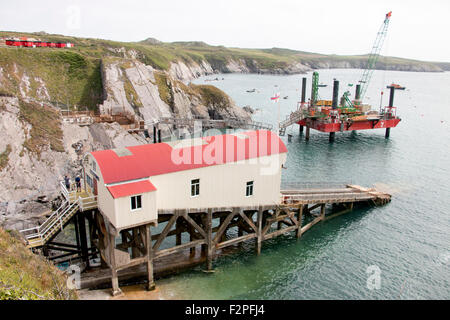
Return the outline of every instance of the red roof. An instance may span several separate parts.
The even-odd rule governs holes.
[[[98,163],[105,184],[139,179],[174,172],[233,162],[275,154],[286,153],[287,149],[285,145],[275,133],[265,130],[240,132],[238,135],[231,134],[203,137],[204,144],[184,147],[174,149],[167,143],[146,144],[126,148],[125,152],[120,156],[113,150],[96,151],[91,153]],[[185,158],[181,164],[180,158]],[[122,155],[127,153],[130,155]]]
[[[112,186],[108,186],[107,188],[111,194],[114,199],[127,196],[144,193],[153,191],[157,190],[155,186],[148,180],[142,180],[144,181],[133,182],[116,185]]]

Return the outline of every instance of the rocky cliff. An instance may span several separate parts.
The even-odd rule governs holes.
[[[102,115],[129,113],[151,124],[163,117],[172,117],[216,119],[237,118],[250,121],[250,115],[238,106],[223,92],[212,86],[187,85],[181,81],[212,72],[211,67],[206,64],[190,66],[174,62],[169,71],[159,70],[139,60],[135,51],[120,48],[121,57],[105,56],[97,61],[73,53],[68,60],[56,61],[43,70],[42,66],[30,66],[24,56],[37,59],[30,50],[14,57],[11,52],[3,53],[4,60],[0,60],[0,168],[0,224],[6,228],[20,229],[43,220],[50,210],[58,205],[59,183],[66,173],[73,177],[81,173],[80,161],[83,154],[93,150],[130,146],[150,142],[144,135],[129,133],[117,123],[97,123],[83,127],[63,121],[60,112],[61,108],[80,109],[79,104],[88,101],[86,108],[92,109]],[[101,80],[101,92],[92,92],[92,78]],[[59,81],[77,88],[74,92],[65,89]],[[164,134],[171,134],[173,128],[167,126],[162,128]],[[0,48],[0,59],[4,50],[12,50],[9,48]],[[46,64],[45,51],[40,64]],[[90,77],[84,79],[80,76],[90,73]],[[63,105],[70,100],[75,104]],[[95,101],[101,102],[96,106]]]

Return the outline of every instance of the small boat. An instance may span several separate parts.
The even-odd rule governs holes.
[[[253,90],[248,90],[245,92],[252,93],[256,91],[256,89],[251,89]]]
[[[288,99],[288,96],[284,96],[283,99]]]
[[[327,87],[327,85],[325,84],[320,84],[316,86],[320,87]]]

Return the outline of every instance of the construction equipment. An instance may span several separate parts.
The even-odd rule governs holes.
[[[380,54],[384,41],[386,37],[389,24],[392,13],[390,10],[386,15],[384,20],[377,34],[377,36],[373,45],[371,53],[369,55],[367,65],[359,82],[361,85],[361,90],[360,99],[363,100],[369,84],[374,70]]]

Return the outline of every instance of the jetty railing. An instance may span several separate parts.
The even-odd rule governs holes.
[[[304,182],[282,182],[281,185],[281,190],[309,190],[318,189],[322,190],[324,189],[341,188],[345,188],[349,185],[351,185],[354,183],[350,180],[346,181],[338,181]]]

